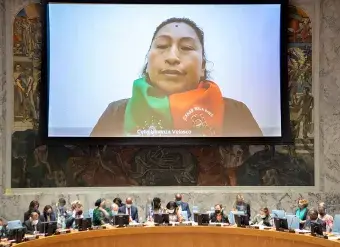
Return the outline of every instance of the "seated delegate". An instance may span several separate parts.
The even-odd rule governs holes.
[[[261,208],[259,214],[258,214],[251,220],[250,224],[253,225],[259,225],[268,226],[268,227],[272,226],[272,219],[269,212],[269,209],[265,207],[266,208]]]
[[[126,204],[121,207],[120,207],[118,212],[122,214],[126,214],[130,216],[129,219],[130,222],[137,222],[139,221],[138,216],[138,208],[133,205],[133,201],[132,198],[128,197],[126,200]]]
[[[41,225],[41,223],[39,219],[39,215],[38,211],[34,210],[33,210],[30,215],[29,219],[27,220],[23,223],[23,227],[26,229],[26,233],[29,234],[35,234],[39,233]]]
[[[179,212],[182,216],[182,213],[180,213],[184,211],[187,212],[187,215],[189,221],[191,218],[191,213],[189,205],[187,202],[183,202],[182,199],[182,195],[180,194],[176,194],[175,199],[175,201],[178,207]]]
[[[215,210],[210,216],[210,222],[213,223],[229,223],[229,221],[227,215],[225,215],[222,208],[223,208],[221,204],[216,204],[215,206]]]
[[[307,230],[311,230],[311,227],[312,223],[317,223],[321,225],[323,232],[326,232],[326,223],[320,219],[318,217],[318,211],[314,209],[310,209],[308,213],[309,218],[306,221],[304,225],[304,229]]]
[[[170,201],[166,206],[166,213],[170,214],[169,215],[169,221],[172,222],[182,222],[183,220],[183,219],[179,211],[179,208],[176,202],[172,201]]]

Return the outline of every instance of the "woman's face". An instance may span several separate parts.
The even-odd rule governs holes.
[[[170,23],[161,28],[156,35],[152,43],[148,56],[147,72],[151,83],[167,94],[179,93],[196,88],[198,83],[200,82],[200,78],[204,76],[205,70],[203,59],[203,49],[198,37],[193,28],[184,23]]]

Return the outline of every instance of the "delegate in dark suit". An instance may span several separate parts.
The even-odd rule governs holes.
[[[182,211],[186,211],[188,216],[189,221],[191,218],[191,213],[190,209],[189,204],[185,202],[182,202],[178,205],[180,206]]]
[[[47,222],[56,221],[56,217],[54,213],[49,214],[51,215],[43,214],[39,216],[41,217],[39,217],[41,222]]]
[[[38,223],[34,225],[31,220],[27,220],[23,223],[23,227],[25,227],[27,235],[28,234],[34,234],[34,232],[40,231],[41,222],[39,220]]]
[[[123,206],[119,208],[118,213],[125,214],[126,214],[130,215],[131,219],[136,222],[138,222],[139,217],[138,216],[138,211],[137,207],[136,207],[132,205],[131,206],[130,208],[127,208],[126,205],[123,205]]]
[[[318,219],[313,221],[309,219],[307,219],[305,223],[304,228],[306,230],[311,230],[311,224],[314,222],[320,224],[322,227],[323,232],[326,232],[326,223],[320,219]]]

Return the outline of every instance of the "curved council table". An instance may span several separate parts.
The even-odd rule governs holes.
[[[183,227],[180,226],[176,227],[146,227],[124,228],[86,231],[48,237],[30,241],[15,245],[19,247],[103,247],[107,246],[118,247],[149,247],[153,246],[160,247],[221,247],[223,246],[234,247],[318,247],[322,246],[327,247],[340,247],[340,241],[332,241],[306,235],[301,235],[292,233],[280,232],[265,230],[245,229],[241,228],[187,226]]]

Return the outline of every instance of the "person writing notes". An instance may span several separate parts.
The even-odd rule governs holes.
[[[41,224],[40,220],[39,219],[39,212],[37,210],[33,210],[30,215],[29,219],[24,222],[22,226],[26,228],[26,233],[29,234],[38,234],[40,230]]]
[[[269,209],[266,206],[265,208],[261,208],[259,214],[256,215],[250,223],[252,225],[260,225],[269,227],[272,226],[272,219],[270,215]]]

